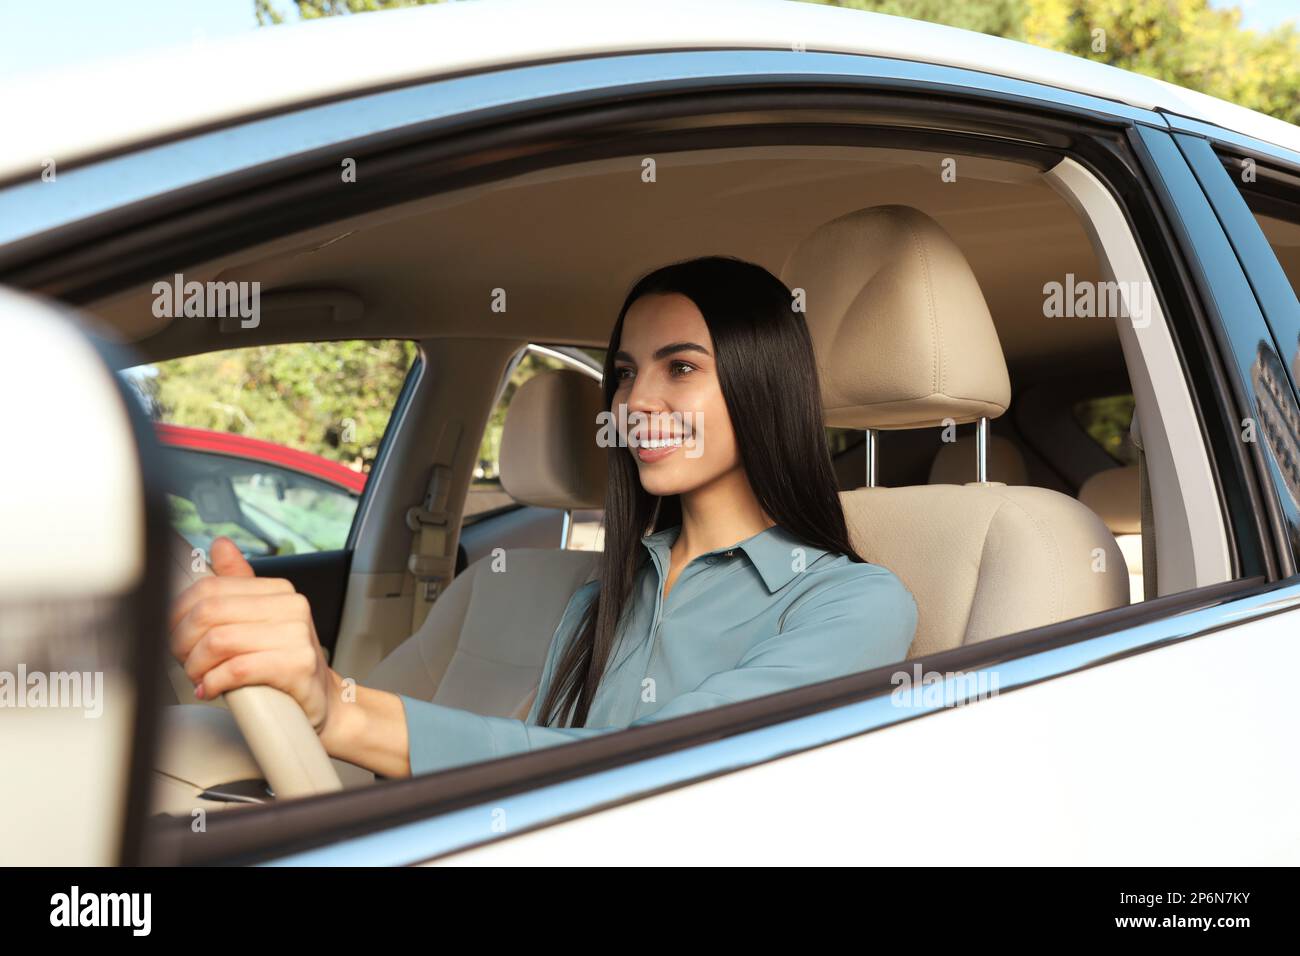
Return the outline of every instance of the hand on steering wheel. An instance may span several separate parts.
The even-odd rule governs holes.
[[[258,578],[231,540],[218,537],[211,546],[215,575],[180,535],[176,535],[176,560],[179,582],[170,617],[170,649],[203,700],[225,693],[226,704],[278,798],[342,789],[339,777],[319,736],[342,703],[337,675],[329,668],[315,632],[307,600],[286,580]]]

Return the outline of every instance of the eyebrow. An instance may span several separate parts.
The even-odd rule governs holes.
[[[678,352],[687,351],[697,351],[711,357],[709,350],[700,344],[692,342],[677,342],[663,346],[655,351],[652,356],[652,360],[658,360]],[[621,350],[614,355],[615,360],[622,360],[635,363],[635,361],[629,353]]]

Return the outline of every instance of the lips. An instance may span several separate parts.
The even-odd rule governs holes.
[[[660,461],[675,453],[682,446],[679,444],[670,444],[658,448],[644,447],[638,447],[635,453],[638,460],[644,463],[651,463]]]
[[[638,460],[645,463],[653,463],[668,457],[682,447],[685,437],[680,433],[675,432],[656,435],[652,437],[640,432],[629,433],[628,440],[629,446]]]

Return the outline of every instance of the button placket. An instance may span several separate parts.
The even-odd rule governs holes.
[[[651,652],[646,664],[646,672],[644,676],[648,677],[659,651],[662,622],[666,612],[666,603],[663,596],[663,587],[667,574],[661,552],[657,548],[650,551],[657,573],[655,605],[651,629]],[[692,559],[683,570],[675,583],[669,596],[678,592],[681,586],[696,575],[692,571],[692,565],[699,563],[706,566],[715,566],[725,558],[732,557],[737,549],[731,548],[724,550],[709,552]]]
[[[660,646],[660,631],[665,610],[665,603],[663,597],[663,584],[666,576],[660,556],[657,551],[652,553],[659,573],[656,592],[656,608],[652,628],[652,642],[651,653],[647,661],[645,677],[648,677]],[[693,558],[682,571],[674,585],[670,594],[679,593],[679,589],[699,572],[691,574],[691,565],[695,564],[703,558],[706,565],[715,565],[718,559],[715,552]]]

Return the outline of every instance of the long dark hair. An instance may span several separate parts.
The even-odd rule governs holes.
[[[850,544],[826,437],[820,391],[811,339],[803,315],[794,310],[791,291],[764,268],[731,257],[706,257],[668,265],[640,279],[628,293],[612,331],[604,365],[604,407],[610,410],[618,382],[614,366],[626,313],[634,301],[648,294],[678,293],[690,299],[702,313],[712,339],[720,387],[735,432],[741,462],[761,509],[786,531],[806,544],[864,562]],[[586,610],[577,635],[560,658],[538,714],[539,724],[548,725],[560,714],[572,714],[569,726],[582,726],[613,650],[640,563],[649,557],[639,540],[646,534],[681,524],[680,496],[654,496],[644,490],[630,452],[616,443],[608,448],[609,462],[604,518],[604,550],[597,564],[598,591]]]

